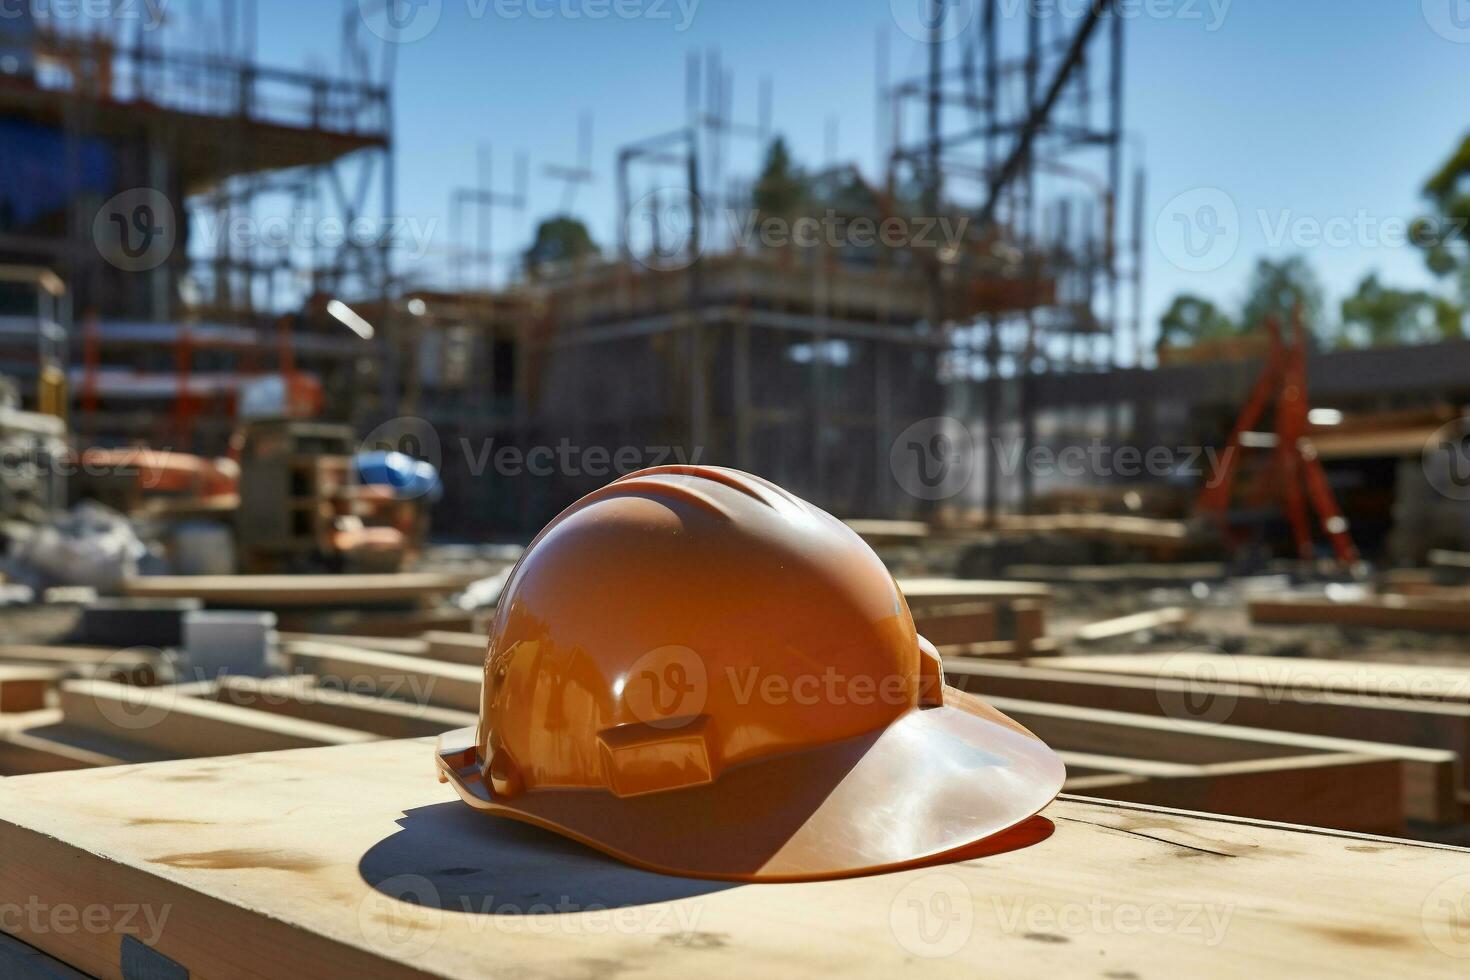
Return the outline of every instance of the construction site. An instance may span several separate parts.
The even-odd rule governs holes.
[[[339,0],[300,10],[272,1],[0,3],[0,948],[0,977],[717,976],[1465,976],[1470,949],[1470,117],[1424,160],[1399,251],[1345,280],[1350,248],[1266,249],[1249,228],[1265,177],[1180,146],[1156,80],[1169,45],[1225,78],[1265,17],[1276,43],[1310,47],[1295,14],[1210,8],[1198,28],[1185,2],[914,0],[810,7],[844,49],[842,99],[824,94],[833,68],[761,56],[777,5]],[[1448,58],[1470,31],[1433,1],[1340,30],[1393,36],[1405,58]],[[1308,96],[1237,83],[1240,104],[1310,126]],[[623,87],[657,74],[659,87],[630,108]]]

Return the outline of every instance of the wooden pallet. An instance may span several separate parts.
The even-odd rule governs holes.
[[[1463,976],[1463,923],[1456,920],[1470,854],[1459,849],[1150,807],[1064,798],[1046,810],[1053,834],[1030,847],[954,863],[827,883],[745,886],[655,875],[633,869],[545,832],[470,812],[430,774],[431,741],[411,740],[116,769],[104,781],[85,773],[24,777],[0,783],[0,894],[32,896],[42,906],[81,905],[134,909],[130,931],[34,928],[23,916],[13,927],[18,938],[90,975],[122,977],[124,956],[138,976],[259,976],[452,977],[565,975],[570,963],[604,972],[721,977],[816,975],[887,978],[921,969],[927,977],[1070,975],[1171,976],[1186,962],[1191,975]]]

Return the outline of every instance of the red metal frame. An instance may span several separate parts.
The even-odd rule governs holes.
[[[1217,479],[1205,485],[1197,499],[1196,511],[1214,516],[1226,527],[1243,445],[1241,437],[1259,422],[1274,396],[1276,440],[1272,460],[1276,487],[1280,490],[1282,507],[1290,523],[1298,555],[1305,560],[1313,557],[1312,533],[1306,506],[1310,502],[1339,562],[1345,565],[1357,564],[1360,555],[1348,531],[1348,523],[1337,504],[1315,450],[1307,436],[1309,406],[1306,365],[1307,346],[1299,309],[1293,316],[1291,344],[1284,343],[1277,319],[1269,317],[1264,325],[1270,339],[1270,349],[1264,369],[1231,432],[1222,460],[1222,469]]]

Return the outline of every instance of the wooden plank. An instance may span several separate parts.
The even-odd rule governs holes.
[[[1138,806],[1064,798],[1045,811],[1056,832],[1033,847],[937,866],[830,882],[756,886],[649,875],[535,829],[466,812],[449,788],[426,777],[429,741],[404,741],[110,770],[106,781],[86,773],[22,777],[0,785],[0,894],[33,895],[39,903],[91,902],[153,909],[147,946],[193,976],[558,976],[579,961],[621,975],[725,977],[815,975],[886,979],[922,969],[926,977],[1119,975],[1166,976],[1187,962],[1192,975],[1462,976],[1463,962],[1445,954],[1465,945],[1454,886],[1470,871],[1470,853],[1459,849]],[[35,929],[21,921],[18,937],[89,974],[120,976],[118,931]],[[942,910],[945,920],[924,919],[925,909]]]
[[[1470,708],[1460,705],[1326,694],[1309,701],[1282,700],[1248,686],[1160,678],[1152,680],[979,661],[945,661],[948,682],[988,698],[1007,697],[1206,722],[1217,728],[1257,729],[1265,739],[1317,736],[1356,743],[1353,748],[1339,747],[1344,751],[1372,751],[1371,745],[1406,762],[1406,805],[1411,818],[1448,823],[1463,819],[1464,809],[1457,801],[1458,790],[1467,786],[1463,762],[1470,750]],[[1243,731],[1233,730],[1233,737],[1248,738]]]
[[[479,667],[483,667],[486,659],[488,644],[487,633],[473,632],[430,631],[423,634],[423,639],[427,642],[428,648],[426,655],[435,660]]]
[[[1144,582],[1157,582],[1176,585],[1203,580],[1208,582],[1228,578],[1226,566],[1219,562],[1152,562],[1148,563],[1120,563],[1104,565],[1057,565],[1023,564],[1007,566],[1004,571],[1008,577],[1026,580],[1104,585]]]
[[[413,603],[422,599],[456,592],[482,577],[475,573],[394,573],[389,574],[169,576],[150,576],[130,579],[123,583],[123,593],[130,596],[165,598],[198,598],[207,603],[252,608],[264,608]]]
[[[0,665],[0,713],[16,713],[37,711],[46,707],[47,693],[64,677],[64,671],[52,668],[26,667]]]
[[[1193,618],[1193,612],[1180,607],[1166,607],[1152,610],[1086,624],[1075,631],[1073,639],[1082,643],[1090,643],[1146,631],[1184,625]]]
[[[1401,834],[1405,823],[1402,761],[1366,746],[1306,746],[1299,742],[1237,735],[1233,727],[1146,717],[1129,713],[993,697],[991,703],[1037,734],[1056,750],[1083,754],[1091,760],[1084,765],[1150,777],[1149,784],[1131,784],[1123,797],[1104,790],[1096,795],[1250,817],[1308,823],[1359,832]],[[1282,792],[1294,777],[1299,781],[1290,792]]]
[[[1319,624],[1400,629],[1470,631],[1470,604],[1396,595],[1379,595],[1351,601],[1335,601],[1324,597],[1308,596],[1266,597],[1251,599],[1248,605],[1251,622],[1261,624]]]
[[[59,646],[25,644],[0,644],[0,662],[10,665],[28,665],[40,667],[52,667],[73,676],[104,677],[111,679],[130,678],[140,682],[157,682],[164,658],[160,651],[139,647],[130,648],[102,647]]]
[[[1022,662],[1038,657],[1048,657],[1056,654],[1060,647],[1056,637],[1042,637],[1027,644],[1019,644],[1013,640],[1001,640],[949,645],[938,647],[942,657],[969,657]]]
[[[874,547],[898,543],[915,544],[923,541],[930,536],[931,530],[928,524],[921,521],[869,519],[849,519],[844,522],[851,529]]]
[[[367,733],[184,696],[166,687],[141,689],[107,682],[82,680],[65,682],[61,688],[61,707],[66,723],[156,748],[177,757],[214,756],[361,742],[373,739]]]
[[[326,684],[350,691],[479,713],[483,668],[322,643],[308,642],[285,645],[285,653],[295,669],[317,675]]]
[[[222,677],[208,696],[221,703],[393,738],[408,738],[434,735],[475,724],[478,716],[473,713],[319,687],[312,685],[313,678],[296,676],[287,678]]]
[[[1110,786],[1094,784],[1087,792],[1104,798],[1288,822],[1306,822],[1351,831],[1400,835],[1404,827],[1401,770],[1398,762],[1374,755],[1335,754],[1201,766],[1198,771],[1150,778]]]
[[[58,708],[43,708],[7,716],[0,727],[0,775],[9,776],[57,771],[65,771],[120,764],[125,761],[135,761],[77,746],[44,735],[44,730],[62,723],[62,711]]]
[[[928,609],[921,609],[913,615],[917,632],[939,647],[989,641],[997,639],[997,613],[993,604],[972,602],[953,605],[935,606]]]
[[[1047,668],[1121,674],[1144,677],[1165,677],[1250,685],[1270,691],[1292,691],[1304,693],[1327,691],[1383,697],[1470,703],[1470,668],[1428,665],[1202,653],[1149,653],[1110,655],[1068,656],[1048,659]]]
[[[1028,599],[1045,601],[1051,599],[1051,589],[1044,584],[1023,582],[936,578],[899,578],[898,583],[911,609],[926,609],[934,606],[955,605],[967,602],[1009,602]]]
[[[319,633],[280,631],[278,635],[280,643],[309,642],[322,642],[363,649],[417,656],[422,656],[427,653],[428,645],[424,639],[416,638],[385,637]]]

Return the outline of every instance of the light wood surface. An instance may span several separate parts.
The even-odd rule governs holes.
[[[353,691],[478,713],[483,676],[483,668],[438,661],[423,657],[394,654],[315,642],[298,642],[285,645],[285,654],[295,669],[318,675],[325,682]]]
[[[1306,700],[1245,685],[1166,678],[1143,678],[1043,667],[1056,657],[1020,665],[956,659],[944,662],[948,682],[987,698],[1006,697],[1125,712],[1225,727],[1261,730],[1264,737],[1318,736],[1380,745],[1383,751],[1405,760],[1405,792],[1411,817],[1445,823],[1464,819],[1464,808],[1455,797],[1468,778],[1462,761],[1470,752],[1470,706],[1318,692]]]
[[[33,896],[38,903],[146,907],[134,923],[152,952],[201,977],[749,977],[875,977],[1178,976],[1462,977],[1469,947],[1463,918],[1470,854],[1461,850],[1251,821],[1065,798],[1046,810],[1056,833],[1031,847],[962,862],[833,882],[752,886],[674,878],[637,871],[545,832],[471,812],[431,776],[431,741],[415,740],[112,769],[106,775],[67,773],[15,778],[0,784],[0,894]],[[87,973],[120,977],[118,931],[33,929],[22,919],[14,930],[20,938]]]
[[[1050,657],[1044,665],[1049,668],[1122,674],[1131,676],[1176,678],[1255,685],[1269,690],[1330,691],[1387,697],[1470,702],[1470,668],[1431,665],[1181,652]]]
[[[398,573],[394,574],[153,576],[128,579],[122,589],[129,596],[163,598],[198,598],[209,604],[226,604],[238,607],[269,607],[351,605],[413,602],[423,598],[456,592],[482,576],[475,573]]]

